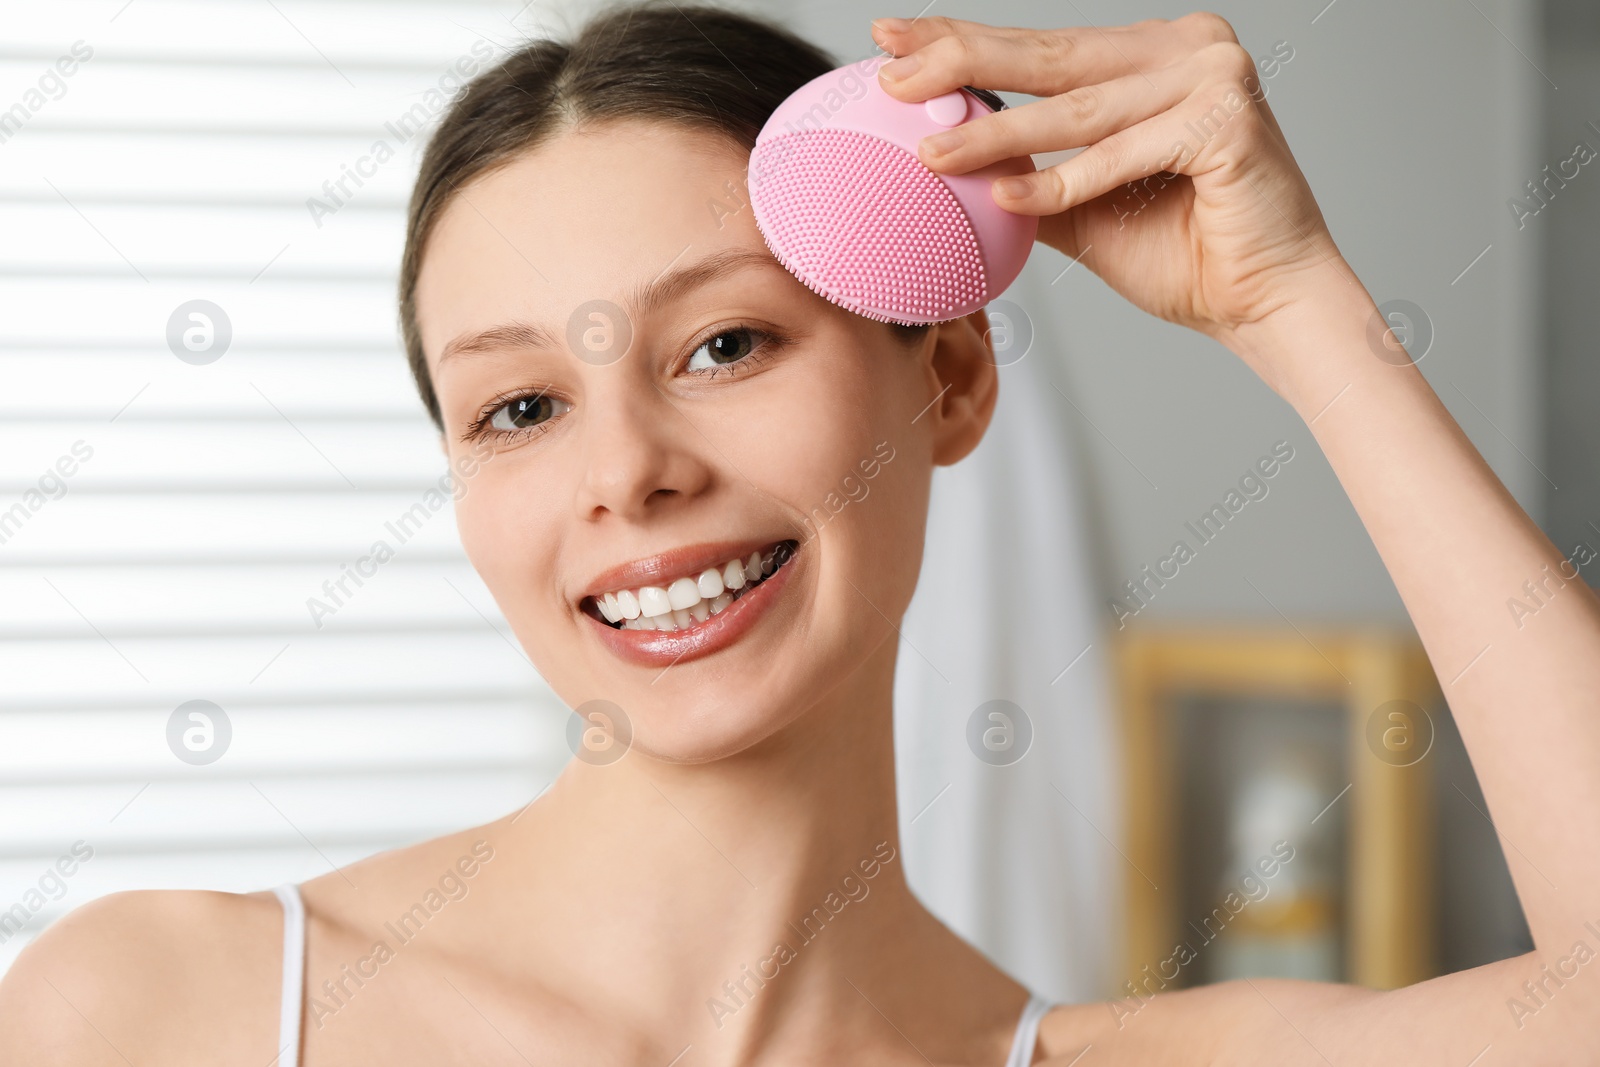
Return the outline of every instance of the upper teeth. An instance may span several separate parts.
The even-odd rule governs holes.
[[[754,551],[746,559],[734,558],[719,566],[706,569],[696,575],[679,577],[667,584],[616,590],[594,598],[602,615],[610,622],[622,621],[624,629],[674,630],[690,626],[724,610],[734,600],[734,592],[774,572],[778,564],[773,549]]]

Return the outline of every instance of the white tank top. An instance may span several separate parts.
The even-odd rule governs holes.
[[[283,946],[282,989],[280,1000],[279,1052],[274,1067],[298,1067],[301,1037],[305,940],[305,917],[303,904],[297,885],[289,883],[275,887],[274,891],[285,911]],[[1027,1067],[1032,1062],[1039,1023],[1052,1005],[1047,1001],[1031,993],[1023,1011],[1004,1067]]]

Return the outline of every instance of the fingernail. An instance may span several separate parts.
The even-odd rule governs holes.
[[[994,183],[996,188],[1005,196],[1013,198],[1019,198],[1027,196],[1030,192],[1031,184],[1027,179],[1016,177],[1000,178]]]
[[[960,129],[952,129],[925,137],[921,142],[930,154],[941,154],[949,152],[961,146],[965,140],[965,134]]]
[[[871,24],[874,31],[880,32],[897,33],[906,31],[910,26],[910,21],[903,18],[879,18],[873,20]]]
[[[893,60],[881,67],[879,73],[891,81],[897,81],[904,80],[916,72],[920,65],[920,58],[914,54]]]

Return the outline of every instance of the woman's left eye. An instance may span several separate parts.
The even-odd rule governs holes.
[[[696,348],[685,368],[691,370],[713,370],[743,361],[757,348],[757,341],[767,339],[769,335],[749,327],[735,327],[717,333]]]

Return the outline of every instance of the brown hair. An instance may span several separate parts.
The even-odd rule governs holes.
[[[580,123],[641,117],[724,135],[748,152],[769,116],[795,89],[840,65],[830,54],[779,26],[715,6],[675,4],[670,0],[644,0],[602,10],[583,25],[571,42],[542,39],[529,42],[471,80],[453,100],[428,142],[410,202],[399,284],[399,313],[407,356],[421,399],[434,423],[442,429],[442,416],[425,360],[416,321],[415,292],[424,247],[432,227],[459,187]],[[922,336],[927,327],[891,326],[902,339]]]

